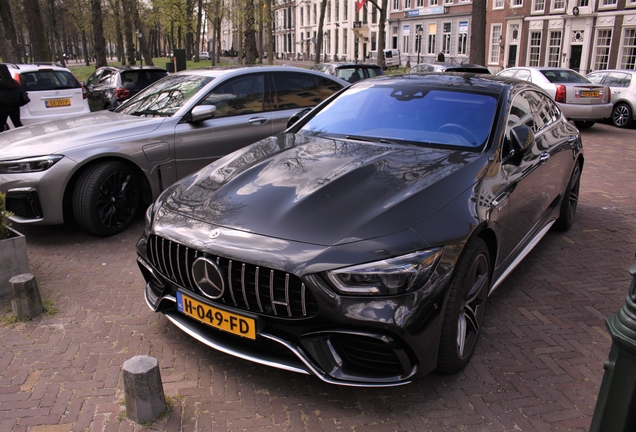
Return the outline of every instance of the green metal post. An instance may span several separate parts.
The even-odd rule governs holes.
[[[613,340],[609,356],[604,365],[605,371],[589,432],[629,432],[636,431],[636,264],[630,267],[629,272],[633,278],[624,304],[618,312],[607,319],[606,324]]]

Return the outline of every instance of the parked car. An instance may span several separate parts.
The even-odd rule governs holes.
[[[118,233],[129,226],[139,209],[152,202],[164,188],[226,154],[285,129],[290,116],[300,109],[314,106],[349,84],[334,77],[304,69],[287,70],[280,67],[265,67],[188,70],[169,75],[134,96],[114,111],[100,111],[54,122],[22,128],[0,134],[0,191],[6,194],[6,206],[15,222],[50,225],[74,218],[83,229],[96,235],[106,236]]]
[[[211,60],[209,52],[203,51],[199,53],[199,59],[202,60]],[[195,59],[195,55],[192,56],[193,60]]]
[[[28,94],[30,102],[20,109],[20,119],[24,126],[90,112],[86,92],[79,80],[66,68],[53,63],[39,63],[37,64],[7,64],[10,73],[21,85],[22,90]],[[14,125],[8,120],[12,129]]]
[[[168,75],[167,69],[154,66],[104,66],[96,69],[93,73],[87,80],[85,84],[87,91],[89,104],[91,111],[114,109],[121,105],[122,103],[153,83]]]
[[[612,93],[611,100],[613,107],[611,117],[612,124],[620,128],[625,128],[632,125],[636,115],[636,71],[632,70],[604,70],[591,73],[585,76],[593,83],[607,85]]]
[[[612,110],[612,105],[609,87],[593,83],[583,76],[570,69],[549,67],[514,67],[503,70],[497,74],[501,76],[510,77],[532,82],[545,89],[559,105],[566,117],[571,120],[581,129],[593,126],[595,122],[610,117]]]
[[[458,372],[469,362],[478,340],[488,297],[552,226],[565,231],[572,225],[576,212],[583,158],[581,135],[546,92],[531,83],[470,73],[387,76],[360,81],[307,114],[285,132],[236,151],[168,188],[146,212],[146,229],[137,245],[138,263],[144,278],[147,304],[197,340],[228,354],[285,370],[313,374],[325,382],[357,386],[386,386],[406,383],[431,371]]]
[[[410,73],[427,72],[468,72],[490,74],[490,70],[484,66],[473,64],[460,64],[440,62],[430,63],[427,62],[418,64],[411,68]]]
[[[379,65],[360,63],[336,62],[329,62],[327,63],[322,63],[312,66],[312,69],[340,78],[351,83],[357,82],[362,79],[384,75],[383,69]]]

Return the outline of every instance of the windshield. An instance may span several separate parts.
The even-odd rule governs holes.
[[[571,70],[551,69],[539,71],[547,78],[549,82],[554,83],[591,83],[588,79]]]
[[[171,75],[157,82],[139,93],[117,109],[116,112],[139,116],[148,116],[169,117],[173,115],[186,103],[204,87],[214,79],[212,77],[193,75]]]
[[[479,93],[451,90],[443,90],[417,85],[400,83],[392,85],[357,86],[348,90],[337,98],[303,126],[299,132],[303,134],[340,138],[421,145],[433,145],[465,147],[475,149],[482,146],[487,141],[495,116],[497,101],[493,96]]]

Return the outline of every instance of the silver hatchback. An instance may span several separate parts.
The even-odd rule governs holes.
[[[189,174],[244,146],[284,130],[290,117],[300,110],[314,106],[349,84],[343,80],[313,71],[272,66],[263,67],[182,71],[160,80],[136,95],[113,112],[101,111],[21,128],[0,134],[0,192],[6,193],[6,204],[14,222],[51,225],[74,218],[84,230],[99,236],[113,235],[127,228],[143,205],[151,202],[167,187]]]
[[[609,86],[612,93],[612,102],[613,106],[611,118],[612,124],[620,128],[625,128],[631,126],[636,116],[636,70],[601,70],[589,74],[585,77],[595,83]]]
[[[612,110],[612,104],[610,100],[610,91],[608,86],[593,83],[583,76],[570,69],[551,67],[512,67],[499,72],[498,76],[512,77],[523,80],[533,82],[548,92],[560,107],[565,117],[573,121],[579,129],[591,127],[595,122],[609,117]]]

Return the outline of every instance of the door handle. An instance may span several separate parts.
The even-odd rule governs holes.
[[[540,156],[539,160],[541,165],[548,161],[550,154],[546,152],[543,152]]]
[[[248,120],[248,122],[254,125],[266,123],[268,119],[265,117],[256,117]]]

